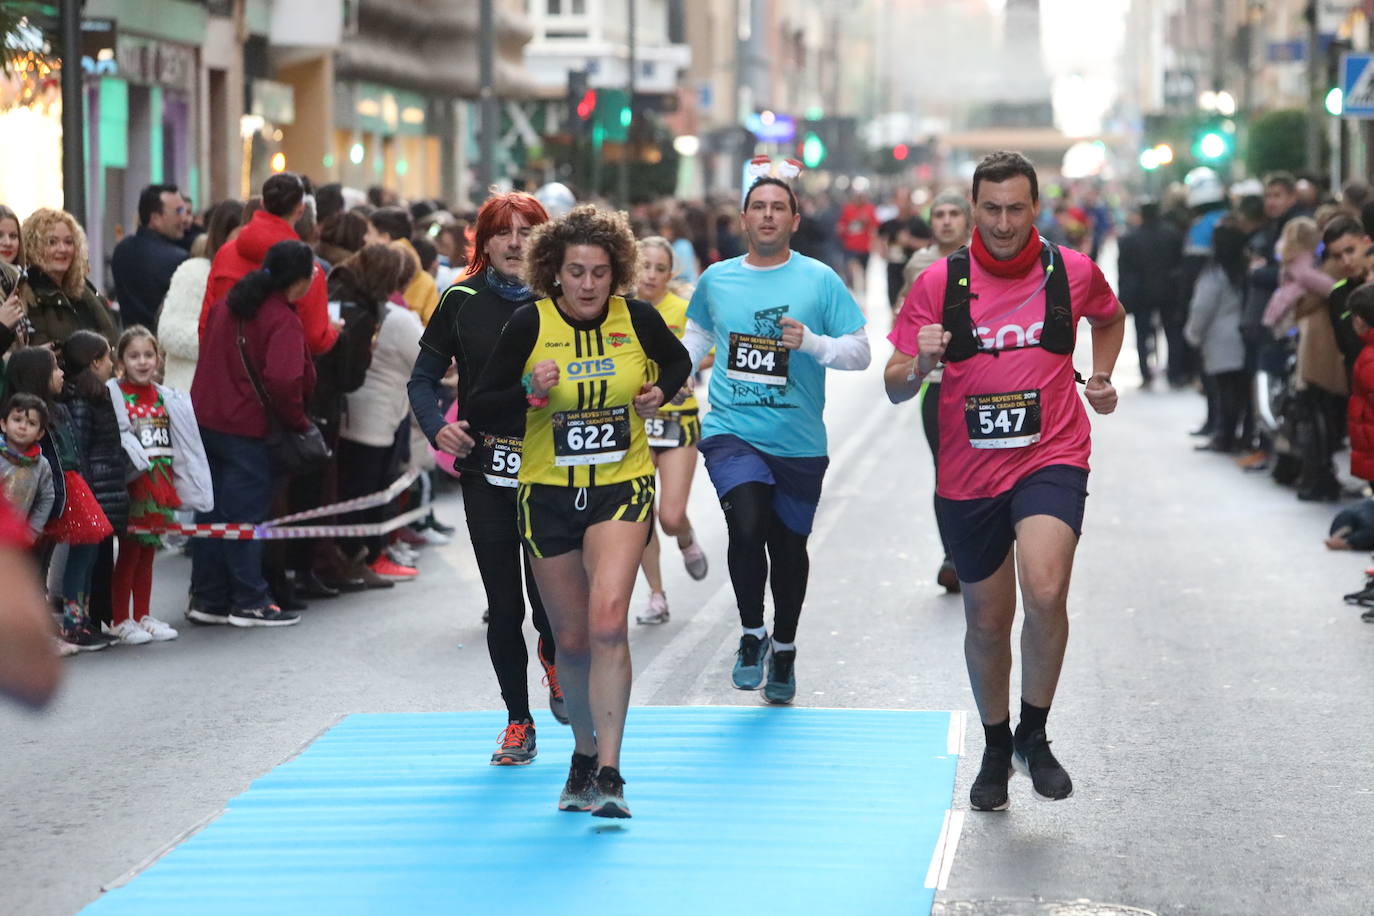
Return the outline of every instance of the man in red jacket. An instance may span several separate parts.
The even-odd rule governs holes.
[[[243,227],[235,240],[222,246],[214,258],[202,306],[199,329],[202,339],[211,308],[226,298],[230,289],[248,273],[260,269],[267,251],[278,242],[299,239],[293,227],[305,208],[305,185],[299,175],[283,171],[268,178],[262,187],[262,209],[255,212],[247,225]],[[309,292],[296,305],[304,330],[307,347],[312,355],[320,355],[333,348],[339,333],[329,319],[326,274],[317,265]]]

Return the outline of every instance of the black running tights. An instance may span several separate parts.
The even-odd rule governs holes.
[[[734,487],[721,500],[728,528],[728,565],[742,624],[746,629],[764,627],[764,586],[771,584],[774,608],[773,639],[783,643],[794,643],[809,574],[807,538],[788,529],[773,510],[773,485],[751,482]]]
[[[533,619],[545,660],[551,664],[556,661],[555,641],[524,550],[517,533],[514,491],[491,486],[482,481],[465,482],[463,488],[465,514],[477,563],[488,602],[487,646],[502,696],[511,719],[530,719],[528,683],[528,654],[523,627],[526,592],[533,610]]]

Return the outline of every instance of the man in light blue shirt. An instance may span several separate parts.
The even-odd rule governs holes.
[[[766,176],[754,182],[744,200],[741,223],[748,242],[748,254],[710,266],[701,277],[688,308],[685,341],[695,367],[713,347],[718,354],[708,393],[710,410],[705,416],[700,448],[726,517],[729,534],[728,562],[743,630],[732,678],[736,688],[752,690],[762,686],[769,703],[790,703],[795,694],[795,638],[809,572],[807,546],[828,460],[823,413],[826,369],[864,369],[871,361],[864,316],[838,276],[827,265],[789,250],[789,242],[800,221],[795,195],[783,180]],[[764,626],[763,606],[771,564],[775,619],[772,639]]]

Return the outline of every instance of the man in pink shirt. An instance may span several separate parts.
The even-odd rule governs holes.
[[[913,397],[925,375],[944,362],[938,412],[937,510],[962,587],[966,616],[965,652],[972,688],[985,731],[986,751],[970,797],[976,810],[1003,810],[1009,805],[1007,786],[1013,767],[1029,777],[1038,796],[1059,800],[1072,794],[1072,780],[1050,751],[1044,730],[1061,669],[1068,635],[1067,592],[1087,494],[1091,427],[1076,388],[1073,352],[1078,320],[1086,318],[1092,329],[1092,375],[1085,383],[1085,399],[1099,415],[1113,412],[1118,398],[1110,377],[1123,341],[1125,313],[1100,271],[1085,255],[1044,242],[1034,228],[1039,211],[1038,184],[1033,165],[1020,153],[998,152],[984,158],[973,175],[974,231],[972,246],[930,266],[913,284],[889,337],[896,349],[884,373],[888,396],[895,404]],[[1011,644],[1018,580],[1024,603],[1021,718],[1013,736],[1009,711]]]

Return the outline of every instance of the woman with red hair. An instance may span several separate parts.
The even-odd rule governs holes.
[[[557,678],[553,635],[524,553],[517,526],[516,490],[525,420],[523,405],[477,431],[469,428],[464,407],[507,321],[517,308],[536,299],[522,277],[526,243],[532,228],[549,220],[544,207],[529,194],[514,192],[491,196],[480,209],[475,224],[472,257],[464,277],[444,294],[421,339],[421,349],[408,385],[411,406],[422,430],[435,447],[456,456],[468,529],[489,605],[487,645],[508,714],[508,724],[491,759],[492,765],[525,765],[536,757],[535,732],[529,706],[527,675],[528,655],[524,636],[525,594],[529,596],[538,637],[538,657],[545,670],[553,715],[564,724],[568,722]],[[458,421],[446,423],[440,403],[443,398],[442,381],[452,364],[457,369]]]

